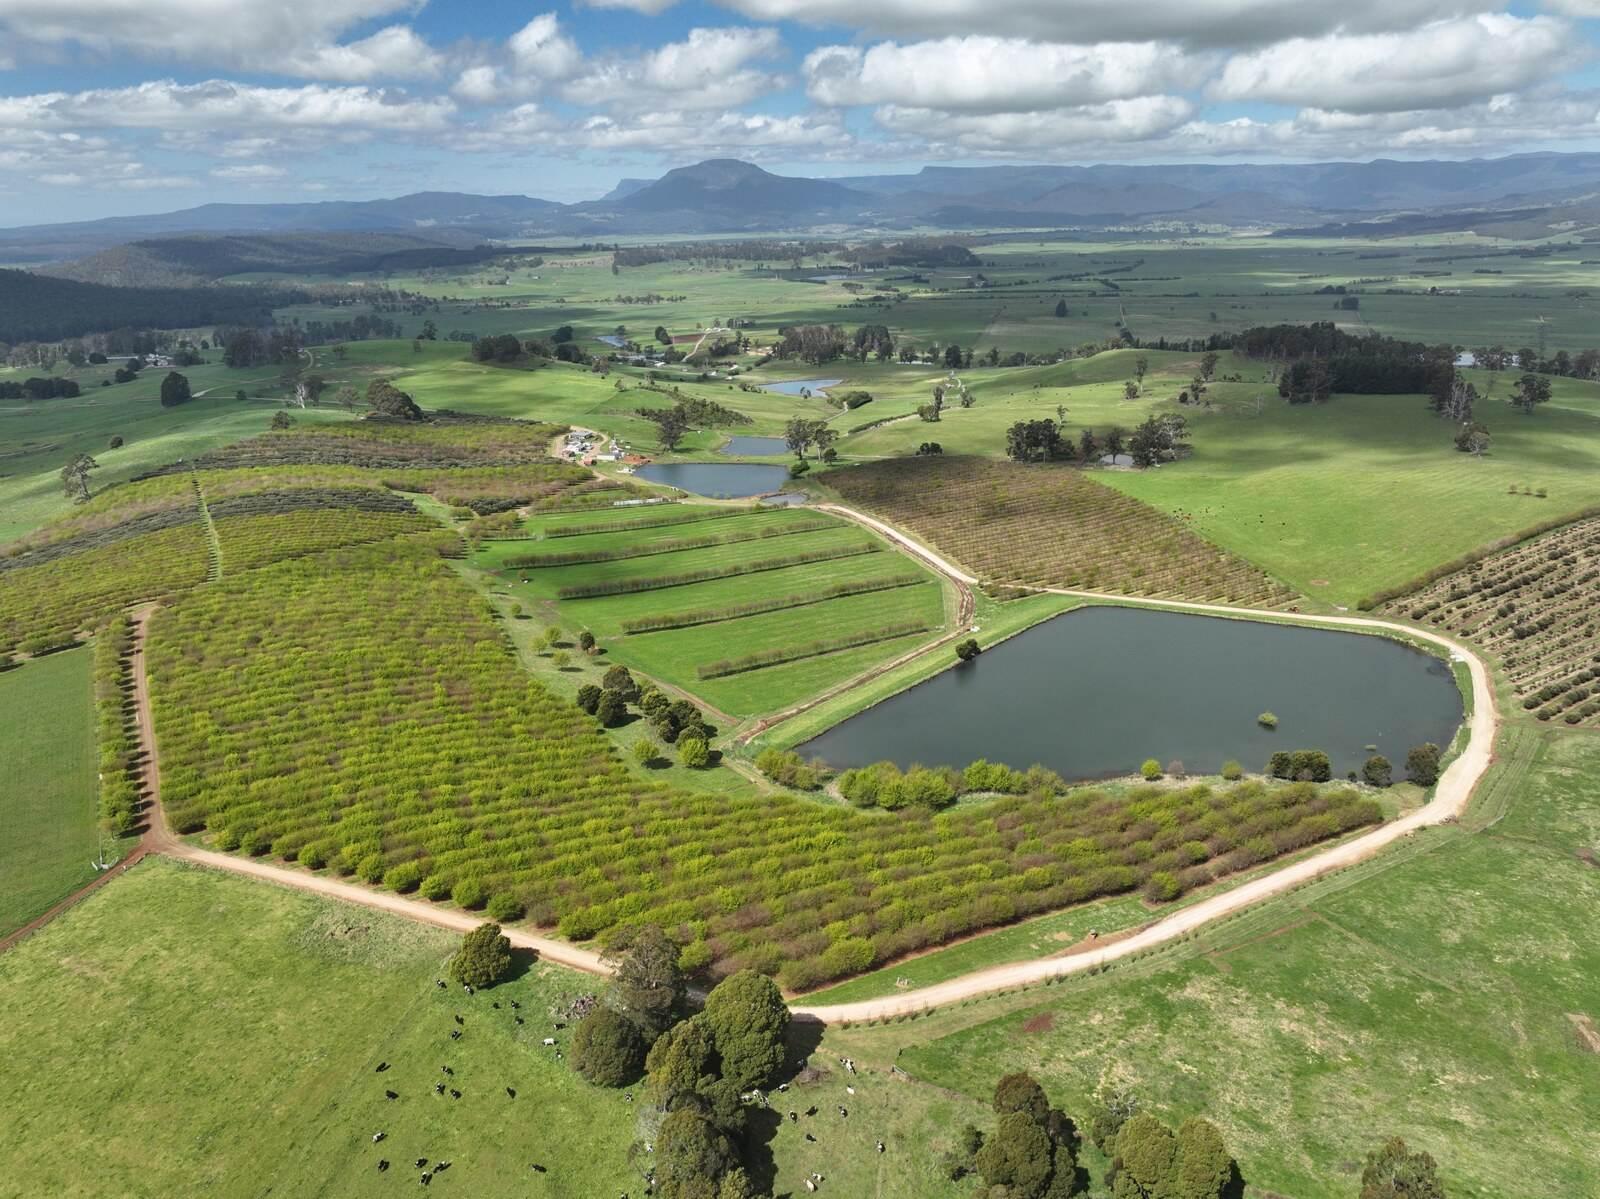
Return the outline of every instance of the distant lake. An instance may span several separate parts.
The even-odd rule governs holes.
[[[761,384],[761,390],[791,396],[800,396],[803,391],[814,394],[841,383],[843,379],[834,378],[830,379],[807,379]]]
[[[774,437],[744,436],[731,436],[725,445],[719,447],[718,452],[731,455],[744,456],[768,456],[788,453],[788,447],[785,439]]]
[[[1449,663],[1381,636],[1133,608],[1089,607],[1054,618],[855,716],[798,748],[841,769],[881,761],[962,767],[981,757],[1021,769],[1040,762],[1072,781],[1130,774],[1145,760],[1181,761],[1191,773],[1216,773],[1229,758],[1259,772],[1275,750],[1317,749],[1328,752],[1337,777],[1361,767],[1375,744],[1401,774],[1408,749],[1425,741],[1447,747],[1463,719],[1463,702]],[[1255,718],[1268,710],[1281,720],[1276,731],[1262,728]]]
[[[756,496],[778,491],[788,479],[787,468],[783,466],[735,463],[692,463],[653,463],[640,467],[634,472],[637,477],[655,483],[676,487],[695,494],[715,498],[739,498]]]
[[[625,338],[615,335],[601,335],[595,339],[601,342],[610,345],[616,348],[625,348],[627,343]]]

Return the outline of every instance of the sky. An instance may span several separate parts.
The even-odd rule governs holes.
[[[1475,158],[1534,150],[1600,150],[1600,0],[1309,0],[574,0],[558,4],[501,0],[0,0],[0,227],[170,210],[202,203],[361,199],[431,190],[526,194],[566,202],[599,197],[623,177],[647,177],[709,157],[739,157],[781,173],[823,176],[914,171],[927,164],[1366,160],[1377,158]]]

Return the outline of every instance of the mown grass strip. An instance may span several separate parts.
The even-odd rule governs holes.
[[[709,511],[700,510],[655,516],[633,520],[609,522],[593,522],[545,528],[543,536],[548,539],[673,526],[750,515],[761,510],[759,506],[752,505]]]
[[[816,641],[805,645],[757,652],[732,659],[724,659],[697,667],[697,676],[704,680],[752,671],[928,631],[930,625],[921,621],[906,621],[837,638]]]
[[[816,518],[737,533],[652,541],[636,545],[556,553],[512,556],[505,559],[505,567],[512,569],[545,568],[618,561],[819,531],[838,527],[838,522],[830,518]]]
[[[818,591],[796,593],[738,604],[653,615],[622,621],[623,631],[629,635],[692,627],[826,602],[833,599],[918,585],[928,581],[925,577],[914,575],[895,575],[884,577],[863,579],[835,584]]]
[[[788,567],[882,552],[883,546],[875,542],[814,550],[806,553],[754,560],[670,575],[616,579],[564,586],[558,589],[558,599],[576,599],[635,593],[669,588],[720,579],[783,569]]]

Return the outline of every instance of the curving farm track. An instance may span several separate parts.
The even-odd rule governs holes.
[[[1105,947],[1073,956],[1039,959],[988,968],[902,995],[839,1005],[791,1005],[795,1015],[824,1023],[857,1022],[919,1011],[1053,977],[1079,973],[1173,941],[1215,921],[1326,875],[1367,860],[1385,847],[1425,827],[1453,821],[1460,816],[1491,761],[1499,719],[1489,672],[1480,658],[1460,643],[1435,633],[1373,618],[1345,616],[1296,616],[1297,622],[1315,626],[1380,630],[1404,634],[1443,647],[1469,667],[1473,694],[1467,746],[1442,774],[1430,803],[1401,819],[1175,913]],[[136,612],[131,666],[137,731],[145,754],[145,783],[149,804],[149,826],[140,849],[380,910],[455,931],[469,931],[480,919],[467,913],[248,858],[206,850],[179,840],[168,830],[160,804],[159,753],[154,731],[144,653],[146,630],[153,607]],[[874,529],[951,580],[965,596],[976,579],[882,521],[831,503],[822,507]],[[571,944],[509,928],[505,932],[514,945],[534,950],[547,960],[594,974],[610,973],[598,954]],[[1182,611],[1283,620],[1285,614],[1202,603],[1138,599],[1140,604]],[[1113,601],[1122,597],[1063,589],[1042,589],[1065,595]]]

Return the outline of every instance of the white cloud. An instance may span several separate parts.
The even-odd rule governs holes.
[[[353,43],[319,46],[293,55],[283,68],[285,73],[315,78],[351,82],[359,82],[382,78],[433,78],[442,68],[443,57],[408,26],[394,25],[380,30],[369,37]]]
[[[289,173],[285,168],[269,164],[254,163],[237,165],[214,169],[209,172],[212,177],[224,180],[249,182],[277,179],[285,176]]]
[[[374,78],[378,72],[398,68],[402,74],[416,74],[431,53],[410,29],[396,25],[346,47],[336,44],[342,32],[365,22],[421,9],[422,0],[21,0],[0,0],[0,42],[38,46],[78,45],[105,57],[129,55],[157,60],[195,62],[211,69],[246,69],[348,80]]]
[[[507,84],[496,67],[485,63],[464,69],[451,89],[452,94],[466,102],[474,104],[490,104],[501,98],[507,90]]]
[[[341,130],[435,131],[447,126],[455,106],[446,98],[419,98],[388,89],[310,85],[295,87],[262,87],[219,80],[187,85],[164,79],[122,88],[0,97],[0,128],[112,127],[181,130],[239,135],[262,128]]]
[[[804,69],[811,98],[826,105],[892,104],[923,108],[985,112],[1029,111],[1152,95],[1194,76],[1198,68],[1190,56],[1170,44],[1155,42],[1078,46],[1032,42],[1024,39],[972,36],[906,44],[884,42],[867,49],[840,45],[820,48],[807,57]]]
[[[770,58],[783,48],[777,31],[769,28],[694,28],[683,41],[666,44],[639,57],[596,60],[562,88],[562,96],[573,103],[633,111],[669,108],[674,110],[727,108],[739,106],[780,86],[782,80],[750,65],[755,60]]]
[[[1302,105],[1353,111],[1396,111],[1453,106],[1523,87],[1551,74],[1552,63],[1570,63],[1571,29],[1563,22],[1545,17],[1523,19],[1501,14],[1484,14],[1473,18],[1432,23],[1411,32],[1292,40],[1231,59],[1209,91],[1217,99]]]
[[[676,4],[676,0],[586,0],[587,6],[606,9],[627,9],[647,15],[657,15]]]
[[[656,112],[625,119],[597,115],[581,121],[570,132],[571,139],[592,149],[612,151],[648,151],[664,158],[735,156],[746,159],[779,158],[793,151],[805,151],[808,157],[824,157],[845,149],[852,140],[839,121],[828,115],[804,114],[780,116],[731,112],[713,118],[698,112]]]
[[[508,40],[507,46],[518,72],[525,76],[530,75],[541,81],[565,79],[578,70],[582,62],[582,55],[575,43],[561,31],[556,13],[547,13],[534,18]]]
[[[1169,133],[1193,117],[1194,105],[1182,97],[1157,95],[1042,111],[999,113],[955,113],[934,109],[886,105],[875,112],[876,121],[893,134],[941,147],[941,156],[962,152],[978,155],[1004,154],[1055,158],[1084,145],[1121,144],[1146,140]]]
[[[1600,0],[1546,0],[1542,6],[1552,11],[1577,18],[1600,18]]]
[[[1121,0],[871,0],[719,0],[725,6],[757,20],[787,20],[865,30],[891,37],[983,33],[1077,43],[1116,41],[1177,40],[1204,46],[1261,45],[1293,36],[1313,36],[1341,30],[1353,32],[1405,29],[1427,20],[1482,11],[1484,0],[1344,0],[1336,5],[1323,0],[1145,0],[1140,4]]]

